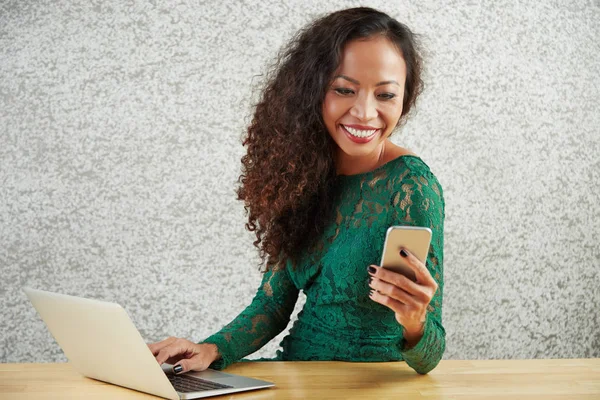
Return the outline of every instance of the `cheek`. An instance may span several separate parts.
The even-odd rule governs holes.
[[[325,122],[332,125],[336,123],[344,114],[345,112],[344,102],[339,99],[336,99],[331,96],[327,95],[324,102],[323,109],[323,114]]]
[[[384,115],[385,121],[386,119],[386,124],[395,127],[401,117],[402,111],[402,106],[395,105],[395,106],[389,108],[385,110]]]

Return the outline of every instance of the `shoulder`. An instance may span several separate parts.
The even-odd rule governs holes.
[[[397,214],[402,222],[410,225],[434,227],[439,226],[445,217],[445,201],[442,187],[437,178],[431,171],[428,165],[420,158],[416,156],[401,156],[401,162],[396,164],[394,173],[390,176],[392,192],[390,198],[391,209]]]
[[[389,178],[393,192],[392,197],[397,199],[401,197],[408,196],[415,200],[420,199],[427,198],[438,203],[443,207],[444,205],[444,198],[442,186],[436,176],[425,161],[414,153],[409,153],[400,155],[393,160],[393,167],[390,171]]]
[[[422,158],[410,150],[396,145],[388,141],[388,145],[386,149],[385,161],[386,163],[391,162],[394,166],[393,170],[394,175],[398,175],[404,178],[408,176],[414,177],[415,176],[428,176],[432,178],[435,178],[429,167]]]
[[[399,156],[391,162],[394,162],[393,167],[390,172],[390,178],[396,185],[415,184],[419,186],[424,185],[431,187],[434,191],[439,192],[440,197],[442,190],[441,185],[436,176],[432,171],[428,164],[421,158],[414,154],[405,154]]]

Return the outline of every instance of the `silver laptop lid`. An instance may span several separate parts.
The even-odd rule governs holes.
[[[76,297],[28,288],[23,289],[75,369],[85,376],[166,398],[176,400],[180,398],[124,309],[119,304]]]

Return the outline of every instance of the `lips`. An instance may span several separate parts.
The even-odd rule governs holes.
[[[380,131],[382,129],[376,129],[374,133],[367,137],[358,137],[349,132],[344,125],[340,124],[340,128],[345,135],[349,139],[355,143],[362,144],[370,142],[374,138],[375,138]],[[357,127],[356,125],[352,126],[348,124],[348,127],[353,128]],[[369,129],[372,130],[373,128]]]

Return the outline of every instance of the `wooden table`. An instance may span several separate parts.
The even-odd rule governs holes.
[[[304,362],[262,362],[240,363],[231,366],[225,371],[275,382],[276,387],[256,391],[213,397],[215,399],[437,399],[507,399],[511,400],[530,399],[600,399],[600,359],[555,359],[551,360],[480,360],[470,361],[444,360],[429,375],[418,375],[403,362],[384,363]],[[153,396],[86,378],[80,375],[65,363],[52,364],[0,364],[0,399],[159,399]]]

